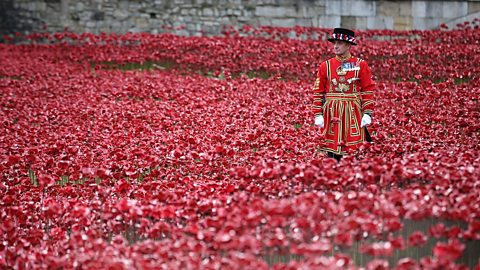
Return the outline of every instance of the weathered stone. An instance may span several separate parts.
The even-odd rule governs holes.
[[[325,15],[326,10],[325,6],[303,6],[298,9],[300,9],[299,13],[302,17],[313,18],[314,18]]]
[[[276,2],[276,0],[262,0],[261,3],[261,4],[266,5],[274,5],[278,4]],[[254,1],[253,0],[254,4],[256,2],[257,5],[259,5],[258,1]]]
[[[415,17],[419,18],[423,18],[427,17],[426,5],[425,1],[414,1],[412,4],[412,16]]]
[[[135,20],[135,24],[137,28],[148,28],[149,25],[147,19],[143,18],[138,18]]]
[[[395,2],[383,0],[377,2],[377,11],[376,15],[379,16],[394,16],[400,13],[400,7],[403,2]]]
[[[341,23],[341,17],[339,16],[322,16],[318,18],[318,27],[326,28],[330,28],[339,27]]]
[[[96,27],[96,22],[92,21],[87,21],[85,25],[87,28],[92,28],[92,29]]]
[[[258,20],[258,18],[254,17],[256,18],[245,17],[241,16],[236,18],[239,23],[241,23],[248,24],[253,26],[254,25],[259,25]]]
[[[469,14],[473,13],[480,12],[480,1],[476,1],[474,2],[470,1],[469,3],[468,1],[468,12]]]
[[[226,14],[228,15],[241,16],[242,14],[241,10],[237,9],[227,9]]]
[[[394,24],[394,21],[392,17],[382,17],[378,16],[376,17],[368,17],[367,20],[367,29],[392,29]]]
[[[313,27],[313,19],[309,18],[299,18],[295,19],[295,25],[300,26],[309,27]],[[317,21],[319,20],[314,20]]]
[[[312,23],[312,27],[320,27],[319,23],[319,19],[317,18],[313,18],[311,19]]]
[[[467,21],[470,22],[471,22],[480,17],[478,13],[477,11],[477,13],[473,13],[466,16],[451,20],[444,22],[449,28],[454,28],[458,25],[456,24],[462,24]]]
[[[132,1],[128,2],[128,9],[131,10],[139,10],[141,7],[141,5],[135,2],[130,2]]]
[[[134,33],[138,33],[142,32],[142,29],[136,27],[132,27],[128,29],[128,32]]]
[[[99,28],[98,26],[98,31],[101,32],[107,33],[111,31],[111,27],[109,26],[100,26]]]
[[[376,6],[374,1],[358,0],[359,1],[353,0],[340,0],[338,1],[330,1],[326,6],[326,15],[330,15],[353,16],[375,16],[376,10]]]
[[[356,27],[355,25],[354,29],[366,29],[368,24],[368,17],[363,17],[357,16],[356,19]]]
[[[402,0],[395,1],[381,0],[220,0],[84,0],[80,1],[68,0],[11,0],[14,7],[19,10],[15,13],[20,28],[38,31],[41,25],[48,24],[50,31],[61,31],[64,27],[81,32],[87,31],[96,32],[107,30],[120,33],[131,30],[150,32],[155,29],[159,31],[168,31],[158,25],[173,26],[187,25],[183,33],[196,34],[201,31],[205,34],[219,33],[223,25],[241,26],[242,24],[290,27],[295,25],[332,28],[342,26],[358,29],[396,29],[400,30],[437,28],[440,23],[451,25],[478,17],[475,12],[480,12],[480,1]],[[16,31],[8,28],[7,32]],[[0,32],[5,30],[0,28]]]
[[[204,8],[202,11],[202,15],[204,16],[211,17],[215,16],[215,9],[211,8]]]
[[[342,16],[340,26],[345,28],[356,29],[357,29],[357,18],[354,16]]]
[[[296,15],[297,13],[296,9],[293,7],[272,6],[271,6],[260,6],[256,8],[255,13],[256,16],[265,17],[292,17]]]
[[[122,24],[120,22],[116,21],[112,21],[111,23],[110,21],[110,25],[112,29],[116,29],[121,28]]]
[[[258,24],[261,25],[269,26],[272,25],[271,19],[262,17],[259,17],[258,20]]]
[[[120,0],[118,4],[118,9],[122,9],[124,10],[129,8],[129,1],[127,0]]]
[[[275,18],[271,20],[272,24],[273,25],[281,27],[292,27],[296,25],[296,20],[293,18],[287,18],[283,19]]]
[[[436,28],[438,27],[441,21],[441,19],[435,18],[413,18],[412,25],[412,26],[414,29],[425,30]]]
[[[91,19],[91,20],[98,21],[102,21],[104,18],[104,12],[98,11],[94,11],[96,12],[93,12]]]
[[[466,2],[444,2],[443,7],[443,17],[448,18],[455,18],[463,16],[466,16],[468,13],[468,3]]]
[[[114,18],[115,18],[119,20],[123,20],[127,18],[128,18],[129,15],[128,11],[122,10],[115,10],[113,14]]]
[[[45,11],[46,9],[46,3],[42,2],[38,2],[37,5],[37,10],[40,11]]]
[[[196,30],[196,25],[194,24],[187,24],[186,27],[187,30],[192,31],[196,31],[197,29]]]
[[[443,17],[443,11],[444,2],[442,1],[413,1],[412,4],[412,11],[413,17],[424,18],[436,18]]]
[[[412,16],[412,2],[410,1],[404,1],[400,2],[400,10],[399,15],[402,16]]]
[[[394,22],[393,29],[398,30],[408,30],[412,28],[412,17],[408,16],[396,16],[393,18]]]

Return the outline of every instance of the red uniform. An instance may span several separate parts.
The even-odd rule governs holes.
[[[371,72],[367,63],[361,59],[355,57],[351,57],[343,61],[335,57],[324,62],[320,65],[313,91],[314,98],[313,105],[313,112],[316,116],[323,115],[325,123],[323,133],[325,136],[325,143],[323,150],[337,154],[343,155],[358,148],[359,144],[365,141],[365,129],[360,127],[362,117],[365,113],[371,115],[375,106],[374,97],[375,84],[371,77]]]

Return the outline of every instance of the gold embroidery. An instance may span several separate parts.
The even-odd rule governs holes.
[[[314,89],[313,87],[314,90],[318,90],[319,86],[319,82],[320,82],[319,78],[316,78],[314,85]]]

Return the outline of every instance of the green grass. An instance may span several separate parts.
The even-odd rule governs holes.
[[[100,62],[99,63],[93,62],[89,63],[92,70],[98,65],[101,69],[108,70],[114,70],[116,69],[124,71],[136,70],[143,71],[150,71],[156,69],[172,69],[177,65],[173,61],[167,60],[161,61],[156,61],[134,62],[120,63],[112,61]]]
[[[6,76],[0,75],[0,79],[8,79],[19,80],[23,80],[23,77],[19,76],[14,76],[16,75],[12,76]]]
[[[91,62],[90,66],[93,73],[97,67],[102,70],[113,70],[130,71],[135,70],[139,71],[170,70],[175,69],[181,71],[181,74],[187,75],[191,72],[210,78],[214,78],[222,80],[226,79],[225,74],[222,70],[218,75],[214,75],[219,72],[210,70],[206,71],[199,67],[182,67],[180,66],[172,60],[160,60],[158,61],[132,62],[120,63],[114,61],[98,62]],[[267,79],[271,78],[273,74],[271,74],[265,70],[252,70],[245,72],[241,72],[231,73],[232,79],[236,79],[242,76],[246,76],[249,78],[256,78]],[[431,78],[425,77],[420,79],[410,78],[406,79],[402,77],[398,77],[393,81],[398,82],[413,82],[420,83],[423,81],[429,80],[433,83],[438,84],[446,81],[446,78]],[[470,82],[473,78],[467,77],[463,78],[453,78],[455,84],[457,85]],[[21,80],[23,78],[16,76],[7,77],[9,78]],[[287,78],[279,77],[280,80],[290,80]],[[294,81],[299,78],[289,78]],[[0,78],[6,78],[5,76],[0,76]]]
[[[30,179],[33,186],[36,187],[38,186],[38,181],[36,176],[33,170],[29,169],[28,172],[29,179]]]
[[[396,83],[403,82],[409,82],[422,83],[420,82],[430,80],[432,83],[437,84],[442,83],[447,81],[447,79],[443,78],[424,78],[420,79],[410,78],[406,80],[403,79],[405,78],[399,77],[398,76],[395,80]],[[473,78],[467,77],[463,78],[453,78],[455,86],[456,85],[458,85],[470,82]]]
[[[216,71],[203,71],[199,69],[191,68],[182,68],[177,65],[174,61],[170,60],[163,60],[159,61],[131,62],[123,63],[119,63],[114,61],[96,62],[91,62],[90,66],[92,73],[97,67],[102,70],[113,70],[130,71],[134,70],[141,71],[166,70],[177,69],[184,72],[183,75],[188,75],[188,72],[194,72],[203,76],[210,78],[216,78],[222,80],[226,79],[225,74],[222,70],[218,76],[214,75]],[[246,75],[249,78],[258,78],[267,79],[271,77],[271,74],[264,70],[255,70],[257,71],[252,71],[236,73],[232,73],[231,76],[234,79],[241,77],[242,75]]]
[[[60,179],[55,181],[55,185],[59,186],[74,185],[82,185],[86,183],[84,182],[89,182],[89,180],[94,180],[97,185],[101,184],[102,183],[102,179],[98,177],[93,178],[85,177],[82,178],[78,180],[72,180],[69,175],[64,175],[60,177]],[[133,179],[127,176],[123,176],[125,177],[123,178],[129,182],[136,181],[143,183],[146,176],[150,175],[153,170],[158,169],[158,167],[153,167],[155,168],[148,168],[144,169],[139,173],[137,178]],[[39,187],[38,179],[35,173],[32,169],[28,169],[28,176],[32,185],[35,187]]]

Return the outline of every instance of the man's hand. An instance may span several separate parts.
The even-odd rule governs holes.
[[[368,114],[364,114],[361,121],[361,126],[362,128],[370,124],[371,124],[371,118]]]
[[[324,120],[323,115],[318,115],[320,116],[316,116],[315,119],[315,125],[319,126],[320,128],[324,128]]]

